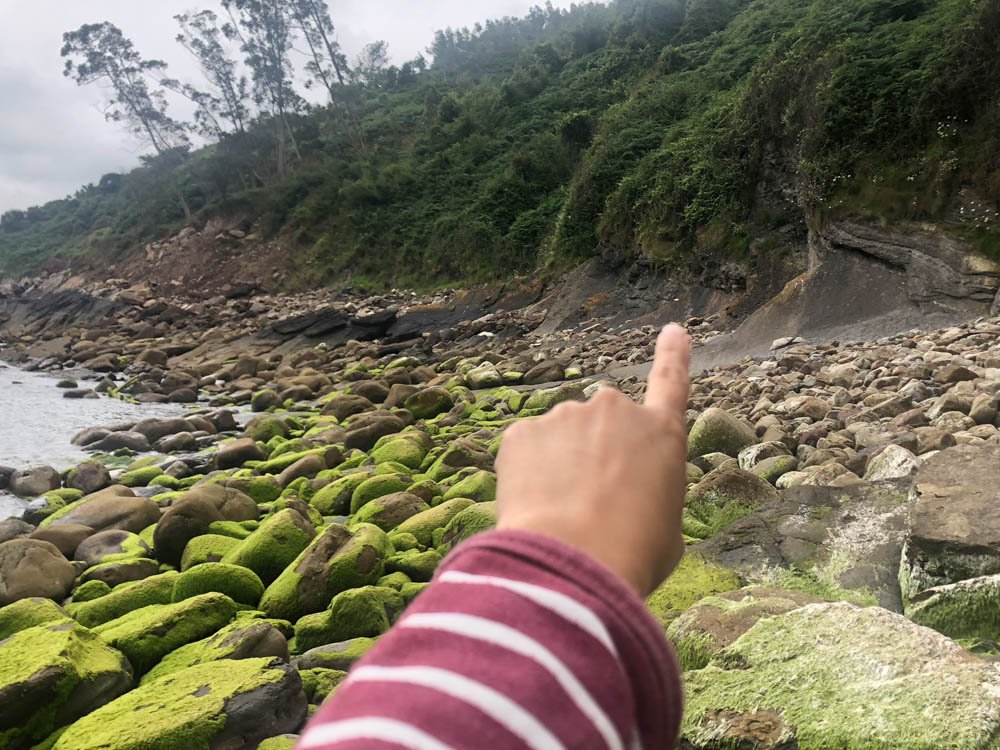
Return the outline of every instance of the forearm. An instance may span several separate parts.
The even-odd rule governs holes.
[[[665,748],[673,745],[681,715],[681,691],[677,664],[660,628],[633,591],[607,569],[571,547],[542,536],[521,532],[489,532],[465,543],[443,563],[434,581],[317,713],[300,742],[299,748],[417,747],[439,750],[473,748]]]

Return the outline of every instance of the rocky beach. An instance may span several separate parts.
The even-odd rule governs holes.
[[[575,282],[549,289],[527,283],[433,295],[275,295],[235,287],[186,298],[127,282],[93,284],[65,275],[4,287],[3,354],[9,362],[49,375],[48,387],[82,399],[178,410],[173,414],[87,425],[68,440],[91,456],[68,467],[13,465],[0,476],[7,491],[30,500],[24,515],[0,523],[0,748],[234,747],[291,748],[307,717],[419,593],[452,547],[494,524],[494,462],[506,426],[612,385],[641,400],[657,308],[588,305],[591,289],[571,305]],[[689,409],[688,485],[683,528],[689,549],[678,571],[647,600],[682,659],[688,701],[681,748],[989,748],[1000,734],[1000,535],[994,512],[1000,478],[1000,317],[982,315],[940,328],[904,330],[862,342],[783,336],[749,357],[738,352],[755,324],[710,309],[687,319],[698,363],[729,349],[732,361],[695,371]],[[60,372],[93,372],[93,382],[57,389]]]

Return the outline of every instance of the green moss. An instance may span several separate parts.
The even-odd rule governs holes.
[[[0,695],[5,711],[20,709],[16,724],[0,727],[0,747],[25,747],[46,737],[57,728],[57,722],[72,721],[84,713],[117,696],[132,685],[129,666],[120,653],[108,647],[92,632],[82,627],[58,623],[27,628],[0,642]]]
[[[74,604],[79,603],[89,602],[106,595],[112,591],[111,587],[105,582],[101,580],[94,579],[83,583],[77,586],[74,590],[72,596],[72,601]]]
[[[399,552],[410,550],[420,550],[423,546],[412,533],[399,532],[398,528],[389,532],[389,539],[394,549]]]
[[[261,415],[251,420],[246,426],[245,431],[245,435],[258,442],[267,443],[275,438],[284,438],[289,434],[289,430],[288,426],[284,420],[278,417],[267,415]]]
[[[273,582],[308,546],[315,535],[313,528],[299,513],[292,509],[286,508],[265,519],[257,530],[244,541],[232,549],[222,558],[222,562],[245,567],[257,574],[266,585]]]
[[[373,586],[364,586],[341,592],[334,597],[326,611],[301,617],[295,624],[295,637],[291,649],[296,653],[301,653],[317,646],[344,641],[359,637],[374,637],[386,632],[406,605],[400,592],[392,588]]]
[[[328,698],[347,676],[347,671],[319,668],[299,671],[304,691],[309,702],[315,704],[320,704]]]
[[[401,590],[402,586],[412,581],[405,573],[399,572],[395,572],[384,575],[374,584],[381,587],[393,588],[397,590]]]
[[[229,597],[216,593],[207,593],[173,604],[147,606],[99,626],[94,630],[105,642],[123,652],[128,658],[138,675],[144,674],[169,652],[183,645],[210,635],[233,619],[236,613],[236,605]]]
[[[211,750],[214,740],[225,728],[227,702],[265,686],[284,682],[287,678],[286,671],[272,659],[260,658],[235,661],[215,661],[192,667],[143,685],[73,724],[54,746],[54,750],[141,750],[154,748],[196,750]]]
[[[69,615],[53,601],[42,598],[25,598],[0,608],[0,642],[16,633],[31,627],[70,620]]]
[[[171,604],[174,586],[179,574],[175,572],[167,572],[134,582],[123,583],[98,598],[78,604],[70,605],[69,610],[72,616],[83,625],[92,628],[120,617],[138,609],[152,605]]]
[[[361,482],[353,492],[350,507],[350,513],[354,514],[370,501],[392,493],[404,491],[411,483],[409,477],[401,474],[391,474],[374,476]]]
[[[206,638],[181,646],[167,655],[142,678],[141,684],[145,685],[168,675],[200,664],[227,659],[239,659],[255,655],[257,645],[265,638],[284,639],[272,623],[265,620],[239,618]],[[287,655],[271,654],[276,657],[288,656]]]
[[[197,565],[208,562],[220,562],[226,554],[240,544],[240,540],[232,537],[215,534],[206,534],[195,537],[188,541],[181,558],[181,570],[185,571]]]
[[[220,563],[205,563],[194,567],[180,574],[175,581],[172,594],[172,601],[177,602],[211,592],[218,592],[227,596],[237,603],[256,606],[264,590],[264,584],[254,571],[240,565]]]
[[[415,433],[402,433],[391,437],[395,438],[384,442],[381,439],[371,453],[371,458],[378,464],[383,464],[389,462],[400,464],[408,470],[419,469],[427,453],[429,447],[426,442],[418,438],[409,436]]]
[[[444,493],[444,500],[446,501],[458,498],[468,498],[480,502],[487,502],[495,500],[496,490],[496,475],[490,471],[480,470],[460,480]]]
[[[118,483],[130,488],[147,486],[151,480],[163,474],[163,470],[156,466],[146,466],[123,473],[117,480]]]
[[[442,559],[441,554],[432,548],[425,551],[411,550],[397,553],[386,559],[385,568],[389,573],[398,572],[404,573],[414,582],[429,582]]]
[[[278,474],[301,459],[311,455],[317,455],[321,456],[325,455],[328,449],[327,447],[319,447],[306,450],[283,454],[266,461],[249,461],[246,465],[261,474]]]
[[[374,584],[384,573],[384,559],[391,551],[391,545],[384,531],[370,524],[359,524],[347,532],[344,526],[332,525],[325,528],[310,545],[266,590],[259,607],[271,616],[294,621],[306,614],[317,612],[326,607],[335,595],[348,589]]]
[[[861,606],[876,606],[878,602],[874,594],[865,588],[853,589],[848,590],[841,587],[834,582],[819,577],[816,571],[809,571],[782,569],[776,572],[775,585],[785,589],[802,592],[830,602],[842,601],[851,603]]]
[[[577,385],[567,385],[533,391],[529,397],[522,403],[521,409],[542,413],[551,409],[560,403],[571,400],[583,400],[583,390]]]
[[[690,430],[688,438],[688,460],[710,453],[719,452],[735,458],[740,450],[757,442],[755,432],[749,425],[725,411],[717,408],[709,408],[699,416]]]
[[[282,737],[275,737],[269,738],[260,743],[257,750],[294,750],[297,740],[296,736]]]
[[[462,510],[453,517],[444,527],[433,532],[434,546],[445,552],[453,548],[463,541],[478,533],[488,530],[496,526],[496,520],[495,501],[494,502],[476,503]]]
[[[46,496],[50,496],[58,498],[62,500],[66,503],[70,503],[78,501],[84,496],[81,490],[70,488],[60,488],[46,493]]]
[[[933,629],[953,639],[968,642],[995,643],[1000,642],[1000,574],[963,581],[926,590],[906,605],[906,616],[914,622]]]
[[[665,626],[685,610],[701,599],[711,594],[734,590],[740,587],[740,577],[734,572],[709,563],[696,553],[690,551],[685,554],[677,568],[668,579],[647,598],[646,603],[653,615]]]
[[[474,504],[473,500],[465,498],[456,498],[444,502],[437,506],[410,517],[397,526],[393,533],[393,539],[397,538],[397,534],[412,534],[420,545],[428,547],[433,545],[433,533],[436,529],[445,527],[457,514]],[[397,549],[404,549],[397,545]]]
[[[310,500],[311,505],[324,515],[346,515],[350,513],[351,501],[354,491],[365,481],[370,478],[370,474],[363,471],[355,471],[335,480],[317,491]]]
[[[281,488],[272,476],[264,476],[260,477],[255,477],[250,480],[246,489],[246,493],[258,504],[272,502],[280,496]]]
[[[208,529],[209,533],[233,538],[239,540],[244,540],[253,533],[253,529],[249,528],[241,522],[224,520],[222,521],[214,521],[209,524]]]
[[[148,486],[154,486],[163,487],[172,490],[180,490],[183,486],[181,480],[166,474],[161,474],[154,477],[148,482]]]
[[[769,728],[769,746],[799,747],[803,750],[964,750],[993,747],[1000,724],[993,696],[1000,682],[993,667],[970,657],[942,637],[912,625],[902,617],[879,608],[860,608],[844,603],[810,605],[779,616],[761,619],[734,643],[718,654],[706,668],[685,673],[685,712],[681,739],[695,747],[750,747],[729,733],[737,727],[752,726],[758,719]]]

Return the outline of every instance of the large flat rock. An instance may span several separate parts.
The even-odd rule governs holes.
[[[913,501],[910,520],[910,532],[904,548],[900,577],[905,596],[912,596],[928,588],[1000,573],[1000,445],[963,445],[945,450],[927,460],[917,473],[912,490]]]

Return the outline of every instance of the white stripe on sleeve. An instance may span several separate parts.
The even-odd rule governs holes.
[[[516,593],[540,606],[553,612],[587,632],[602,644],[613,655],[618,658],[617,652],[608,631],[598,616],[590,609],[576,600],[560,592],[538,585],[496,576],[473,574],[452,570],[441,575],[438,579],[441,583],[474,584],[497,587]]]
[[[360,739],[377,740],[394,744],[412,750],[455,750],[450,746],[441,742],[434,737],[407,723],[387,718],[373,716],[341,720],[317,725],[309,729],[296,747],[302,750],[324,746],[332,743]]]
[[[425,687],[441,692],[475,707],[520,739],[533,750],[565,750],[564,746],[552,732],[533,715],[518,704],[492,688],[456,672],[435,667],[417,666],[385,667],[372,665],[361,667],[351,672],[348,682],[388,682],[403,683]]]
[[[566,665],[541,643],[513,628],[486,618],[451,612],[430,613],[424,612],[405,616],[397,623],[397,627],[439,630],[486,642],[517,653],[532,660],[551,674],[578,708],[593,724],[611,750],[623,750],[624,745],[622,739],[608,716]]]

